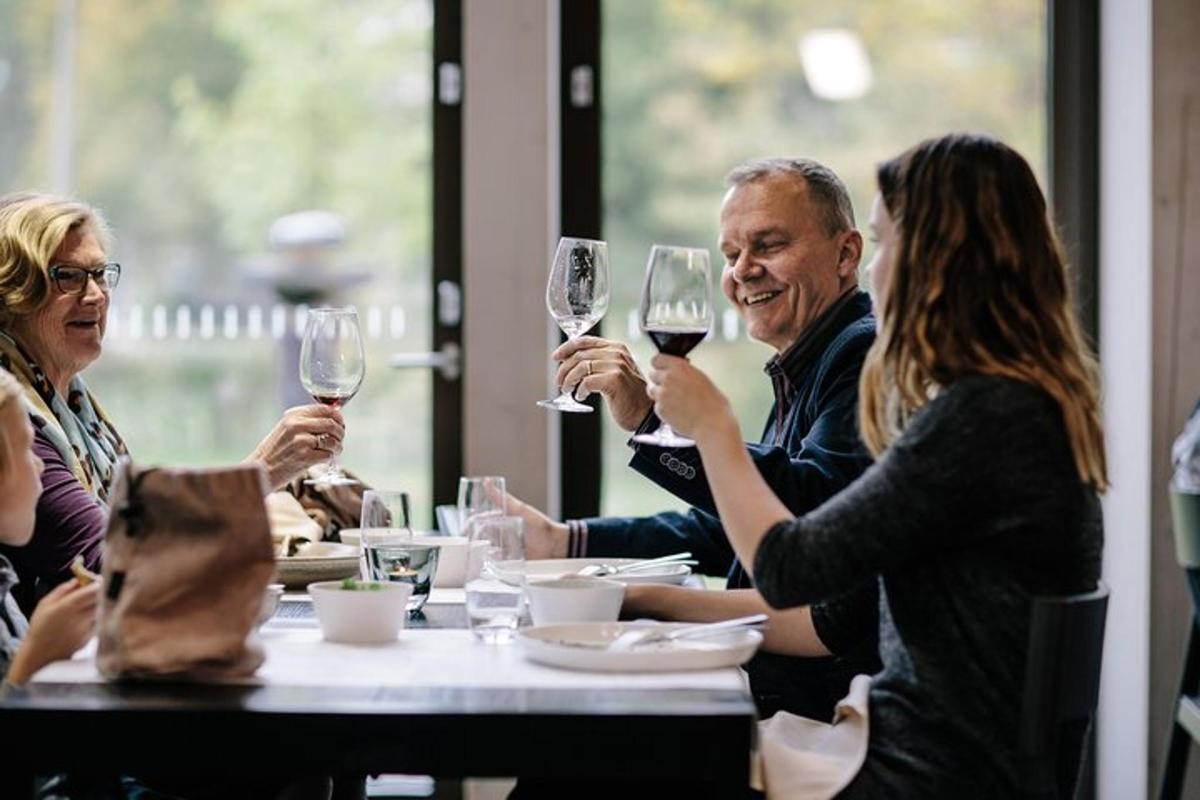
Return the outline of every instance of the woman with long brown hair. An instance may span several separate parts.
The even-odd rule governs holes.
[[[792,607],[816,601],[865,580],[881,581],[880,646],[884,669],[871,679],[867,760],[839,797],[1010,797],[1018,795],[1014,752],[1032,597],[1089,592],[1099,579],[1102,531],[1098,494],[1107,486],[1095,367],[1074,318],[1064,260],[1033,173],[1020,154],[986,136],[950,135],[922,143],[878,168],[879,190],[870,224],[878,245],[870,268],[880,332],[861,374],[859,425],[876,462],[858,481],[812,513],[794,520],[759,477],[746,455],[727,401],[701,371],[681,359],[657,355],[649,392],[662,419],[697,441],[724,526],[742,563],[751,564],[758,589],[773,607]]]

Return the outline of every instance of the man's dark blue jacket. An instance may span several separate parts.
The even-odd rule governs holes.
[[[854,289],[836,303],[787,350],[766,364],[776,398],[759,444],[746,445],[764,479],[792,512],[798,516],[816,507],[855,480],[871,462],[857,433],[858,376],[876,330],[868,295]],[[630,465],[693,507],[686,513],[669,512],[642,518],[597,518],[586,520],[586,555],[650,557],[688,550],[700,560],[702,573],[728,575],[727,588],[751,588],[753,583],[735,557],[721,526],[697,450],[637,445]],[[781,709],[819,720],[831,719],[835,703],[845,695],[853,674],[877,672],[878,589],[874,580],[812,607],[813,621],[819,637],[835,656],[823,658],[799,658],[760,652],[747,666],[754,698],[763,717]],[[655,428],[659,421],[651,415],[641,429]]]

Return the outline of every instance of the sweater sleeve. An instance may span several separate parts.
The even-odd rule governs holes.
[[[971,522],[997,506],[989,478],[998,471],[1021,471],[1045,458],[1044,442],[1054,437],[1048,396],[1018,382],[992,378],[969,378],[955,383],[918,413],[905,432],[859,480],[813,513],[772,526],[760,544],[753,561],[756,584],[766,600],[775,607],[793,607],[833,596],[848,586],[857,586],[912,559],[931,558],[982,529]]]
[[[70,578],[70,564],[77,555],[81,555],[87,567],[97,572],[100,568],[102,544],[106,523],[106,510],[78,480],[53,445],[39,432],[35,432],[33,449],[46,465],[41,479],[42,493],[37,503],[35,530],[29,544],[18,548],[0,548],[13,564],[21,582],[12,591],[24,613],[30,613],[38,598],[52,587]]]

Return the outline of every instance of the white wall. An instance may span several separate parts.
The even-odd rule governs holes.
[[[557,418],[535,405],[537,400],[548,395],[551,345],[543,291],[557,228],[557,192],[558,148],[557,71],[558,29],[557,0],[465,0],[463,12],[464,58],[463,142],[464,156],[464,452],[466,473],[506,475],[509,491],[538,507],[551,509],[557,493],[557,460],[547,456],[557,452]]]
[[[1104,502],[1106,540],[1104,574],[1111,589],[1100,703],[1098,755],[1098,794],[1101,800],[1129,800],[1145,796],[1148,778],[1149,608],[1150,549],[1152,302],[1151,239],[1151,3],[1138,0],[1101,0],[1100,355],[1104,370],[1105,421],[1111,489]]]

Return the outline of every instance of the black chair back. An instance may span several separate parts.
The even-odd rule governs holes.
[[[1022,788],[1029,797],[1074,800],[1099,691],[1104,631],[1109,590],[1102,582],[1095,591],[1080,595],[1035,598],[1031,622],[1019,732],[1018,751]]]
[[[1160,800],[1177,800],[1181,797],[1184,786],[1187,764],[1193,740],[1200,742],[1200,666],[1200,494],[1172,490],[1170,496],[1176,556],[1179,564],[1184,570],[1192,598],[1192,620],[1185,648],[1183,668],[1175,705],[1159,794]]]

